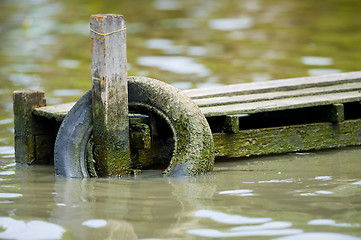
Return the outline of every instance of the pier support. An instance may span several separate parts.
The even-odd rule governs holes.
[[[345,120],[344,108],[344,104],[332,104],[330,107],[329,117],[329,121],[333,123],[339,123]]]
[[[90,27],[91,31],[90,36],[91,43],[92,75],[93,123],[94,157],[99,165],[100,176],[124,176],[129,174],[130,170],[129,124],[128,114],[127,75],[126,39],[125,24],[123,15],[106,14],[108,15],[94,15],[90,17]]]
[[[15,159],[17,163],[30,164],[45,164],[52,163],[53,157],[54,140],[56,135],[56,131],[60,124],[60,123],[53,120],[46,119],[33,115],[33,109],[46,106],[46,100],[44,91],[14,91],[13,97],[15,140]]]

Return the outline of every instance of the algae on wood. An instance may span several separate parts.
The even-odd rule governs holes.
[[[278,154],[290,152],[316,150],[340,147],[361,145],[361,119],[354,120],[349,120],[336,124],[324,122],[323,123],[303,124],[299,125],[270,128],[243,130],[236,134],[217,133],[213,134],[215,145],[216,157],[244,157],[268,154]]]
[[[124,18],[122,15],[108,14],[106,15],[94,15],[90,17],[91,36],[90,34],[91,42],[92,73],[93,124],[94,156],[98,163],[101,176],[123,176],[129,174],[131,165],[130,160],[129,133],[128,110],[127,81],[126,35]]]
[[[46,164],[52,162],[53,158],[53,151],[56,132],[59,127],[60,123],[58,122],[40,118],[32,113],[34,108],[42,107],[46,105],[45,93],[42,91],[15,91],[13,95],[14,120],[15,130],[14,134],[15,136],[15,161],[18,163],[35,164]]]

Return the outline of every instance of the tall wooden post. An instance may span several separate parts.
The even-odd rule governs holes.
[[[128,115],[127,74],[126,35],[124,18],[122,15],[108,14],[106,15],[92,15],[90,18],[90,29],[92,69],[93,115],[93,136],[95,149],[94,155],[99,165],[100,176],[124,176],[129,174],[130,170],[129,124]]]

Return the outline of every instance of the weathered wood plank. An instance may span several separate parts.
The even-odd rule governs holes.
[[[341,147],[361,145],[361,118],[354,120],[348,120],[338,124],[326,123],[303,124],[299,125],[259,129],[243,130],[236,134],[220,133],[214,133],[213,136],[215,144],[215,152],[217,157],[225,157],[229,158],[238,157],[244,157],[268,154],[277,154],[300,151],[316,150]]]
[[[184,93],[193,99],[207,98],[223,96],[229,96],[249,94],[270,92],[277,91],[286,91],[307,88],[349,83],[355,82],[359,82],[361,79],[361,71],[353,72],[327,75],[310,77],[295,78],[280,80],[276,80],[264,82],[249,83],[237,84],[225,86],[211,88],[199,89],[185,90]]]
[[[352,91],[350,92],[345,92],[328,94],[324,94],[312,96],[297,97],[293,98],[279,99],[267,101],[256,102],[236,104],[217,106],[209,107],[205,107],[201,108],[202,113],[207,117],[237,114],[249,114],[261,112],[272,111],[276,111],[280,110],[302,108],[316,106],[329,105],[337,103],[354,102],[361,101],[361,92],[357,91]]]
[[[216,105],[216,98],[210,99],[210,103],[206,101],[209,99],[198,99],[193,101],[199,106],[206,117],[215,116],[241,114],[247,114],[266,111],[284,110],[289,106],[291,109],[298,108],[337,103],[351,102],[360,101],[361,94],[357,91],[350,92],[350,96],[347,92],[341,94],[342,98],[339,102],[336,98],[340,95],[335,95],[331,90],[328,97],[333,96],[333,101],[327,100],[319,101],[323,97],[320,95],[315,95],[313,99],[319,100],[315,102],[306,101],[305,103],[300,102],[308,98],[308,94],[304,95],[300,94],[302,97],[296,97],[291,94],[294,98],[278,98],[279,95],[267,94],[269,93],[261,94],[248,95],[233,97],[220,97],[219,106]],[[62,104],[51,106],[42,107],[34,109],[33,113],[38,116],[42,116],[48,118],[53,118],[58,121],[62,121],[68,112],[75,103],[69,103],[65,104]],[[256,102],[256,98],[261,98],[262,101]],[[288,91],[284,92],[283,96],[288,95]],[[350,85],[360,85],[359,83]]]
[[[357,91],[361,89],[361,72],[354,72],[350,73],[337,74],[314,77],[299,78],[248,84],[239,84],[206,90],[206,93],[214,91],[220,94],[226,87],[225,95],[230,94],[230,96],[202,98],[199,99],[196,93],[192,98],[195,103],[199,106],[206,117],[213,116],[240,114],[247,114],[260,112],[281,110],[289,108],[291,109],[348,102],[360,101],[361,94]],[[49,117],[53,116],[57,119],[62,119],[66,114],[67,108],[71,109],[72,103],[65,105],[57,105],[59,109],[54,109],[50,107],[35,109],[34,114],[41,116]],[[197,90],[186,90],[185,93],[190,93],[194,91],[200,91],[201,94],[205,90],[201,89]],[[270,92],[259,93],[266,90]],[[242,95],[231,96],[235,94],[240,94]]]
[[[260,101],[267,101],[276,99],[289,98],[291,102],[293,100],[290,98],[296,97],[313,95],[326,94],[350,91],[361,90],[361,80],[360,82],[344,84],[335,85],[322,87],[315,87],[297,90],[281,91],[262,93],[249,94],[236,96],[217,97],[211,98],[194,99],[193,101],[200,107],[205,107],[222,105],[226,105],[238,103],[246,103]]]
[[[33,114],[39,116],[44,117],[50,119],[54,119],[57,121],[62,121],[73,106],[74,106],[75,102],[71,103],[68,103],[55,105],[42,107],[36,108],[33,110]]]
[[[94,157],[99,165],[99,176],[124,176],[130,174],[130,156],[129,133],[128,108],[127,75],[126,37],[124,17],[121,15],[107,14],[105,15],[94,15],[90,17],[90,26],[92,31],[90,35],[91,44],[92,74],[93,123]]]

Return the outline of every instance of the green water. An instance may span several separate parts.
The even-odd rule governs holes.
[[[160,171],[147,171],[135,177],[123,179],[66,179],[55,177],[53,167],[25,166],[14,165],[12,91],[23,89],[45,89],[48,105],[75,101],[91,87],[90,68],[89,15],[99,13],[113,13],[124,14],[127,22],[128,74],[147,76],[159,79],[182,89],[215,86],[235,83],[250,82],[360,70],[361,58],[361,2],[357,0],[292,1],[278,0],[125,0],[121,1],[19,0],[0,0],[0,7],[0,239],[228,239],[354,239],[361,236],[361,150],[357,148],[246,159],[216,163],[214,174],[184,179],[162,178]]]

